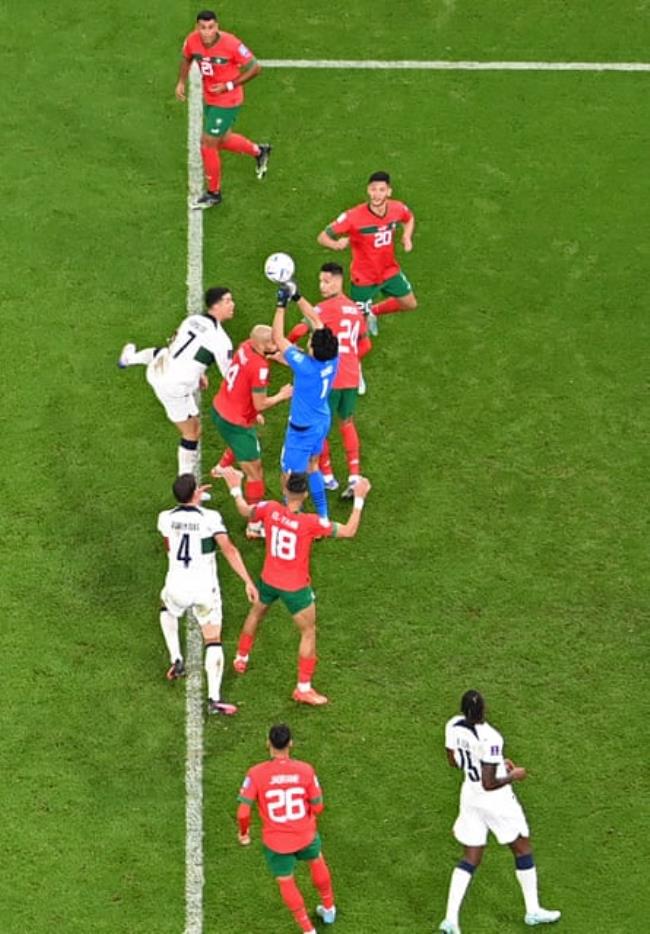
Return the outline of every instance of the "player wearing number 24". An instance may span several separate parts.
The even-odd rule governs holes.
[[[230,490],[240,514],[249,521],[262,521],[264,526],[266,555],[258,587],[260,597],[253,605],[243,625],[233,666],[242,675],[246,670],[258,627],[273,603],[279,598],[290,612],[300,633],[298,660],[298,682],[292,696],[296,702],[317,706],[327,704],[327,698],[312,688],[311,681],[317,664],[316,643],[316,610],[310,575],[310,555],[313,540],[330,537],[344,539],[354,537],[358,530],[361,512],[371,487],[367,479],[361,477],[355,486],[352,512],[346,524],[339,524],[315,515],[301,512],[308,492],[307,476],[303,473],[289,475],[286,486],[286,505],[273,501],[261,502],[252,506],[243,498],[241,486],[242,473],[230,467],[223,470],[222,475]]]
[[[324,810],[322,791],[313,767],[308,763],[291,758],[292,737],[289,727],[281,723],[270,728],[267,744],[271,759],[250,768],[244,780],[238,798],[240,803],[237,814],[239,843],[245,846],[250,844],[250,821],[252,804],[257,803],[262,825],[263,849],[269,869],[277,880],[282,898],[304,934],[317,934],[307,912],[303,897],[294,879],[295,861],[307,861],[312,881],[322,900],[315,911],[325,924],[332,924],[337,917],[329,869],[321,852],[321,841],[317,829],[316,817]]]

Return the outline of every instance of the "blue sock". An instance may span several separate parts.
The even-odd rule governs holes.
[[[323,476],[321,470],[317,470],[308,474],[308,483],[311,496],[318,515],[323,518],[328,518],[328,508],[325,488]]]

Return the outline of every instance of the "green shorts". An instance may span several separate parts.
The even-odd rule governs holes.
[[[210,410],[212,419],[219,433],[226,443],[233,451],[238,462],[247,462],[261,459],[261,449],[256,430],[252,428],[236,425],[223,418],[212,405]]]
[[[378,284],[364,285],[355,285],[351,283],[350,288],[350,296],[356,303],[366,303],[374,299],[377,294],[381,292],[392,297],[400,298],[414,291],[411,284],[403,272],[401,272],[396,275]]]
[[[257,583],[260,601],[267,606],[272,604],[277,599],[282,600],[289,612],[294,615],[310,606],[315,600],[315,594],[310,585],[294,591],[281,589],[267,584],[261,577]]]
[[[284,854],[276,852],[263,844],[262,848],[269,868],[274,877],[290,876],[294,873],[296,861],[308,861],[316,859],[321,855],[321,839],[319,834],[317,833],[312,842],[306,847],[296,852]]]
[[[215,138],[223,136],[231,129],[235,122],[241,108],[239,106],[235,107],[226,108],[205,104],[203,106],[203,132],[207,135]]]
[[[352,417],[356,409],[358,394],[358,389],[354,388],[347,388],[343,389],[335,389],[331,390],[328,400],[329,405],[332,416],[337,415],[340,419],[345,420]]]

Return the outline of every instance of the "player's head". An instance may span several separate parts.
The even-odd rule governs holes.
[[[333,297],[339,294],[343,291],[343,284],[344,274],[343,267],[339,264],[335,262],[326,262],[321,267],[319,274],[319,287],[321,294],[324,298]]]
[[[235,310],[235,303],[230,289],[226,287],[212,287],[206,290],[204,298],[207,313],[219,321],[227,320],[233,317]]]
[[[381,207],[392,194],[391,182],[389,173],[383,171],[379,171],[371,174],[368,181],[367,189],[369,200],[372,206],[377,207]]]
[[[177,501],[182,504],[186,504],[191,502],[196,491],[196,480],[193,474],[186,473],[178,476],[174,482],[172,487],[173,493]]]
[[[249,337],[255,349],[262,354],[271,354],[277,352],[277,347],[272,338],[272,328],[268,325],[262,324],[258,324],[251,329]]]
[[[313,333],[310,342],[311,353],[316,360],[323,362],[336,358],[338,354],[338,340],[336,336],[329,327],[316,329]]]
[[[461,712],[467,721],[472,724],[483,722],[485,711],[485,702],[483,696],[477,690],[468,690],[462,695],[460,707]]]
[[[209,45],[213,43],[218,33],[218,18],[215,12],[211,10],[202,10],[196,16],[197,29],[204,44]]]
[[[277,724],[270,728],[268,736],[268,744],[271,749],[280,752],[287,750],[292,746],[292,736],[290,728],[285,724]]]
[[[306,472],[294,472],[289,474],[286,483],[286,490],[287,498],[302,501],[306,498],[308,491],[308,477]]]

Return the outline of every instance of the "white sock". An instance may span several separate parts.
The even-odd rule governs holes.
[[[153,361],[155,353],[155,348],[145,348],[141,350],[133,353],[129,360],[129,365],[147,365]]]
[[[305,693],[311,690],[311,682],[310,681],[306,682],[297,682],[297,688],[301,693]]]
[[[334,475],[331,473],[323,473],[323,478],[326,483],[328,483],[334,480]]]
[[[458,918],[460,907],[470,883],[473,875],[457,866],[453,871],[451,877],[445,918],[453,924],[458,926]]]
[[[179,445],[178,450],[178,471],[179,475],[189,473],[194,474],[198,461],[198,449],[190,450]]]
[[[537,874],[535,866],[531,868],[522,870],[516,870],[515,873],[518,881],[521,887],[525,902],[526,912],[533,913],[539,910],[538,889]]]
[[[179,640],[179,619],[166,610],[160,610],[160,624],[172,664],[178,659],[182,659],[182,657]]]
[[[348,477],[348,485],[351,485],[357,482],[361,479],[359,474],[350,474]]]
[[[220,700],[220,694],[224,663],[224,655],[221,643],[212,643],[207,645],[205,652],[204,665],[208,683],[208,698],[216,702]]]

